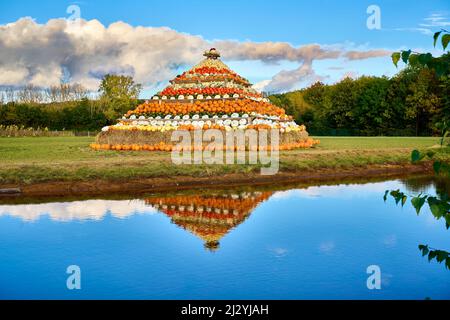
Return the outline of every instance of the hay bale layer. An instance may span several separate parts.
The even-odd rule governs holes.
[[[178,142],[172,142],[171,139],[173,131],[160,132],[158,131],[153,132],[151,131],[134,131],[112,130],[106,132],[102,132],[97,136],[96,141],[98,144],[121,145],[156,145],[162,142],[168,145],[176,145]],[[284,133],[280,134],[280,144],[282,145],[296,143],[304,141],[308,138],[308,133],[305,131]],[[192,141],[193,141],[194,133],[190,132]],[[270,132],[268,135],[268,142],[270,145]],[[205,144],[209,144],[208,140]],[[225,140],[225,134],[224,136],[224,142]]]

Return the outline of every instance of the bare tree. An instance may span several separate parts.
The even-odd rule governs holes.
[[[11,86],[5,87],[0,92],[0,104],[4,104],[10,102],[33,103],[49,103],[75,101],[79,101],[90,96],[90,92],[85,87],[77,83],[74,84],[62,83],[60,85],[56,85],[46,88],[42,88],[29,84],[20,88],[16,88]]]
[[[59,86],[50,86],[50,87],[45,89],[45,93],[46,99],[47,101],[52,103],[61,101],[60,100],[60,94]]]
[[[65,83],[61,83],[60,88],[61,102],[66,102],[72,100],[70,99],[71,95],[71,88],[70,84]]]
[[[85,98],[87,98],[88,94],[88,90],[81,85],[81,84],[76,83],[71,86],[72,95],[72,99],[75,101],[79,101]]]
[[[17,99],[19,102],[26,103],[40,103],[44,101],[44,97],[43,94],[42,89],[31,84],[28,84],[21,89],[17,91]]]
[[[7,102],[16,102],[17,97],[16,92],[16,90],[11,86],[7,87],[6,87],[4,91],[5,91],[5,94]]]
[[[45,96],[47,101],[52,102],[58,102],[77,101],[82,99],[88,96],[88,91],[80,84],[76,83],[72,85],[67,83],[62,83],[57,86],[52,86],[45,89]]]

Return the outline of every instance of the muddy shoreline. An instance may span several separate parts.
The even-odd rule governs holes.
[[[344,183],[348,180],[360,180],[377,178],[381,179],[392,178],[404,178],[411,175],[432,173],[432,167],[430,162],[425,162],[418,165],[407,164],[373,165],[359,168],[343,169],[324,169],[312,171],[294,172],[282,172],[272,176],[263,176],[259,174],[228,174],[217,176],[200,177],[182,176],[147,178],[124,180],[57,181],[32,184],[14,184],[0,185],[0,189],[19,188],[21,192],[17,194],[0,196],[0,200],[12,197],[16,198],[31,197],[35,198],[82,197],[87,196],[92,197],[118,195],[134,195],[194,189],[215,189],[244,186],[266,186],[275,185]]]

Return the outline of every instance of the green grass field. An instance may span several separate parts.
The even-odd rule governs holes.
[[[83,137],[45,137],[43,138],[0,138],[0,184],[19,183],[30,183],[48,181],[60,181],[102,179],[122,179],[144,177],[169,177],[174,175],[197,176],[212,176],[230,173],[249,173],[259,171],[260,165],[188,165],[176,166],[171,163],[170,153],[156,152],[132,152],[94,151],[89,148],[89,144],[93,142],[95,138]],[[340,168],[363,167],[374,164],[408,163],[411,150],[416,149],[437,148],[439,138],[393,137],[319,137],[321,144],[315,149],[280,152],[280,171],[304,172],[306,170],[318,170],[322,168]],[[439,151],[439,158],[450,159],[450,153],[447,148]]]

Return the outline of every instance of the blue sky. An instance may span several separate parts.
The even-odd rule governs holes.
[[[12,23],[25,16],[32,17],[36,22],[44,24],[50,19],[70,16],[66,11],[68,5],[75,4],[80,7],[82,18],[86,20],[96,19],[106,26],[117,21],[122,21],[132,26],[159,27],[168,27],[182,33],[200,36],[207,40],[229,40],[263,42],[287,42],[293,46],[300,46],[309,44],[336,45],[358,50],[380,49],[395,50],[402,48],[414,48],[420,50],[432,50],[432,37],[423,29],[439,30],[439,25],[447,26],[450,19],[450,2],[441,0],[419,1],[380,0],[340,1],[300,1],[288,0],[266,1],[245,0],[237,1],[207,1],[203,0],[179,1],[144,1],[140,0],[118,1],[21,1],[7,2],[3,0],[0,3],[0,24]],[[344,74],[354,74],[393,75],[396,71],[388,62],[390,57],[379,57],[371,59],[348,61],[343,59],[327,60],[314,60],[313,65],[316,73],[321,75],[326,82],[338,81]],[[269,79],[279,71],[298,67],[298,63],[282,61],[272,65],[257,61],[226,61],[229,65],[254,82]],[[372,4],[379,5],[381,12],[381,30],[370,30],[366,27],[367,7]],[[439,19],[434,21],[428,20],[433,15],[438,15]]]

